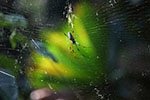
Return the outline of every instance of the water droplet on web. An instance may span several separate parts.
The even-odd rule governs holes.
[[[98,59],[99,59],[99,56],[95,57]]]
[[[13,67],[16,69],[16,66]]]
[[[104,99],[104,96],[98,92],[101,92],[96,88],[93,89],[96,91],[97,96],[98,96],[102,99]]]
[[[17,65],[18,61],[16,58],[16,61],[15,59]]]
[[[97,17],[99,15],[97,11],[96,14]]]
[[[72,79],[75,81],[76,81],[76,78]]]
[[[33,71],[35,70],[31,67],[30,70]]]
[[[47,72],[44,73],[47,74]]]

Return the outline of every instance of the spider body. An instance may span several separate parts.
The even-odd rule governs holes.
[[[71,53],[72,51],[75,57],[77,55],[75,54],[73,45],[75,45],[77,49],[80,53],[83,57],[84,56],[80,50],[78,46],[80,44],[76,42],[74,36],[74,34],[71,34],[73,33],[75,32],[74,31],[71,33],[71,31],[70,33],[69,31],[67,36],[64,32],[64,34],[68,39],[69,37],[70,42],[71,41],[70,47]]]
[[[72,34],[70,33],[72,32],[68,32],[68,38],[73,42],[71,43],[76,44],[76,42]]]

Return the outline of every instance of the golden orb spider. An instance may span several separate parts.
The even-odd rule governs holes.
[[[82,52],[80,50],[78,46],[79,45],[81,45],[77,42],[76,42],[75,38],[76,39],[74,36],[74,29],[71,34],[71,32],[68,32],[68,36],[64,31],[64,35],[68,38],[69,38],[70,42],[71,41],[70,47],[71,53],[72,51],[75,57],[77,55],[75,54],[73,45],[75,45],[77,49],[82,56],[84,56]],[[83,47],[84,47],[84,46],[83,45]]]

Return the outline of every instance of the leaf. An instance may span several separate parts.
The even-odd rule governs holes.
[[[47,49],[42,42],[40,42],[32,40],[31,43],[32,48],[38,53],[43,56],[45,56],[51,58],[54,62],[58,62],[58,61],[51,52],[47,50]]]
[[[26,41],[24,37],[22,34],[18,34],[16,33],[16,29],[14,29],[14,30],[11,34],[9,38],[11,45],[13,49],[16,48],[18,42],[19,43],[23,44],[27,43],[27,39]]]
[[[34,77],[30,77],[32,81],[33,84],[36,84],[36,86],[44,86],[46,85],[39,81],[40,78],[40,80],[44,79],[44,71],[48,71],[47,75],[52,76],[56,78],[59,76],[60,80],[64,79],[68,81],[69,80],[68,84],[66,82],[62,82],[58,85],[66,86],[66,88],[70,82],[72,86],[80,88],[80,87],[84,87],[85,89],[89,88],[89,86],[90,82],[91,82],[96,85],[100,84],[104,81],[101,80],[104,78],[103,74],[105,71],[106,65],[107,59],[106,61],[107,53],[107,44],[106,37],[107,39],[107,34],[104,30],[107,28],[101,26],[101,25],[106,26],[104,25],[103,24],[102,18],[100,15],[99,20],[97,23],[97,18],[95,14],[95,10],[90,4],[86,3],[80,3],[82,4],[77,4],[77,5],[74,9],[75,14],[76,18],[73,20],[74,28],[74,36],[78,38],[74,39],[80,44],[79,48],[81,52],[86,56],[84,58],[77,49],[75,45],[74,47],[74,51],[77,56],[76,58],[72,53],[71,53],[69,49],[71,41],[64,35],[64,33],[73,32],[73,31],[72,27],[68,26],[68,22],[63,25],[62,26],[62,30],[51,30],[43,31],[43,32],[42,36],[45,41],[47,50],[52,52],[59,61],[60,62],[56,64],[55,62],[41,56],[36,56],[38,55],[33,54],[32,59],[33,65],[31,66],[36,66],[35,70],[33,71],[28,70],[28,75],[29,73],[31,74],[27,76],[36,76]],[[57,86],[57,82],[53,82],[53,81],[54,80],[50,79],[46,82],[52,81],[55,86]],[[55,68],[60,72],[58,73],[54,72],[53,69]],[[91,48],[83,48],[82,46],[89,47]],[[93,30],[92,28],[98,28]],[[38,76],[37,77],[38,72],[40,72]],[[63,76],[65,78],[60,78]],[[33,83],[33,82],[37,82],[38,83]],[[66,71],[67,73],[64,72]]]
[[[18,27],[26,28],[27,26],[27,22],[25,18],[21,15],[16,14],[12,14],[6,15],[2,13],[0,13],[0,26],[9,27],[17,28]]]
[[[12,75],[12,73],[10,71],[3,69],[0,67],[0,95],[3,100],[17,100],[18,98],[18,90],[17,85],[15,80],[17,79]]]
[[[16,76],[18,76],[18,71],[22,68],[20,67],[22,66],[18,65],[18,61],[15,59],[3,54],[0,54],[0,66],[1,66],[6,69],[8,70],[12,70],[10,71]]]

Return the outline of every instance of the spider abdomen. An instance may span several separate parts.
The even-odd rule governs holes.
[[[70,40],[71,40],[74,45],[76,42],[72,34],[70,33],[72,32],[68,32],[68,36]]]

